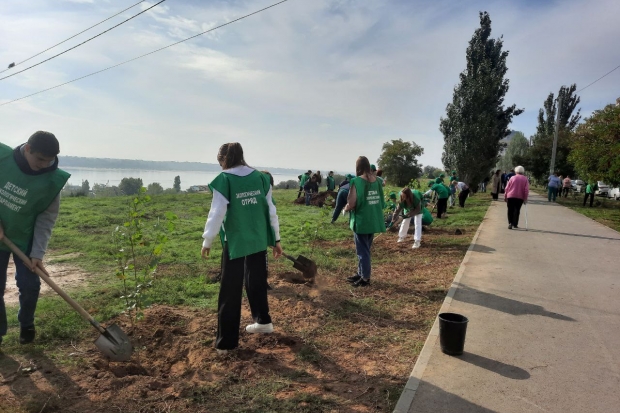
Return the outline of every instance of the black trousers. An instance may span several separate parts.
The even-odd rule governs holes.
[[[242,293],[244,282],[253,320],[260,324],[268,324],[272,322],[269,312],[267,293],[267,258],[266,251],[262,251],[246,256],[230,260],[226,243],[223,253],[222,278],[218,301],[218,329],[216,343],[216,349],[233,349],[237,347],[239,342],[239,333],[241,313]]]
[[[459,194],[459,203],[460,207],[464,207],[465,206],[465,202],[470,192],[470,189],[464,189],[466,190],[462,190]]]
[[[507,204],[508,214],[507,212],[508,219],[508,223],[516,227],[519,222],[520,210],[523,204],[523,200],[518,198],[507,198]]]
[[[589,196],[590,198],[590,207],[594,206],[593,205],[594,198],[594,194],[592,193],[586,193],[584,198],[583,205],[585,207]]]
[[[442,199],[438,199],[437,202],[437,218],[441,218],[441,217],[447,210],[447,206],[448,198],[444,198]]]
[[[303,186],[299,186],[299,191],[297,197],[298,198],[300,197],[303,192],[304,194]]]

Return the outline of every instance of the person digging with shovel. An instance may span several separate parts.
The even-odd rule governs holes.
[[[215,346],[220,355],[238,347],[242,297],[242,291],[244,283],[254,323],[246,327],[247,333],[273,333],[273,325],[269,312],[267,292],[267,246],[273,247],[273,255],[277,260],[283,253],[280,242],[279,221],[272,199],[272,190],[268,177],[247,165],[244,159],[242,146],[238,143],[230,143],[220,146],[217,159],[223,171],[208,185],[213,195],[212,203],[205,226],[201,256],[208,259],[214,239],[219,235],[223,246],[222,278],[218,301],[218,328]]]
[[[19,344],[31,343],[35,337],[34,317],[39,295],[41,282],[39,276],[34,272],[37,268],[47,274],[42,261],[58,215],[60,203],[60,192],[71,175],[58,168],[59,142],[51,132],[37,131],[29,138],[27,143],[18,146],[14,149],[0,143],[0,241],[6,236],[32,261],[29,265],[13,254],[16,271],[15,279],[19,292],[19,304],[18,320],[20,324]],[[0,298],[0,344],[7,331],[7,318],[3,294],[6,287],[8,265],[11,254],[11,250],[4,242],[0,242],[0,290],[2,294]]]
[[[394,215],[397,218],[402,211],[404,216],[400,226],[398,242],[399,243],[405,242],[408,235],[408,232],[411,222],[414,221],[415,228],[413,249],[417,249],[421,246],[422,228],[422,199],[423,195],[417,190],[406,187],[400,192],[399,197],[400,201]]]

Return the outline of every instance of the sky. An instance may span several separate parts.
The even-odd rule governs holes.
[[[59,88],[0,107],[0,142],[15,147],[37,130],[52,131],[61,141],[61,155],[170,161],[216,162],[217,149],[223,142],[241,142],[248,164],[297,169],[352,171],[359,154],[376,163],[384,143],[396,139],[416,142],[425,149],[419,162],[440,167],[444,140],[438,125],[465,65],[465,49],[479,23],[479,11],[488,11],[492,20],[492,37],[503,37],[511,86],[504,103],[526,109],[510,126],[530,137],[535,131],[538,111],[549,93],[576,82],[579,90],[620,64],[619,0],[514,1],[396,0],[289,0],[283,4],[162,51]],[[147,53],[273,4],[277,0],[168,0],[128,22],[63,55],[24,72],[0,81],[0,104],[46,89]],[[0,71],[31,56],[138,2],[134,0],[1,0],[0,5]],[[584,118],[620,97],[620,69],[579,93]],[[25,63],[3,73],[0,77],[16,72],[75,45],[156,3],[150,0]]]

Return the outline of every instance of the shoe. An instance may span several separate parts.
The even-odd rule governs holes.
[[[407,238],[399,237],[397,241],[397,243],[401,243],[405,241],[406,239]]]
[[[357,288],[358,287],[365,287],[370,286],[370,279],[365,279],[360,277],[360,279],[354,283],[352,285]]]
[[[223,349],[216,349],[216,352],[218,356],[224,356],[228,354],[229,350]]]
[[[273,331],[273,325],[272,323],[266,324],[261,324],[256,323],[246,326],[246,331],[249,333],[272,333]]]
[[[3,336],[0,336],[0,345],[1,345],[3,340]]]
[[[513,227],[512,224],[509,224],[508,228],[510,231]]]
[[[273,288],[268,282],[266,288],[269,292],[269,290],[273,290]]]
[[[212,282],[220,282],[222,278],[222,276],[221,272],[219,273],[213,277],[211,279]]]
[[[354,275],[346,278],[347,282],[352,283],[354,283],[358,281],[362,277],[358,274],[356,274]]]
[[[520,228],[516,225],[513,225],[514,230],[515,229],[516,229]]]
[[[412,247],[412,249],[415,249],[420,248],[421,244],[419,241],[418,241],[414,242],[414,243]]]
[[[35,338],[35,334],[36,335],[34,326],[32,327],[26,328],[22,328],[20,332],[20,335],[19,340],[20,344],[28,344],[33,342]]]

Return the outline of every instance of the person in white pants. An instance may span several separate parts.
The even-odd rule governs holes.
[[[399,195],[400,200],[396,210],[393,215],[393,219],[397,218],[401,212],[405,215],[404,216],[400,226],[398,242],[405,242],[407,237],[411,221],[413,220],[415,225],[414,238],[414,243],[412,247],[413,249],[419,248],[421,244],[422,228],[422,195],[419,191],[408,188],[404,188]]]

